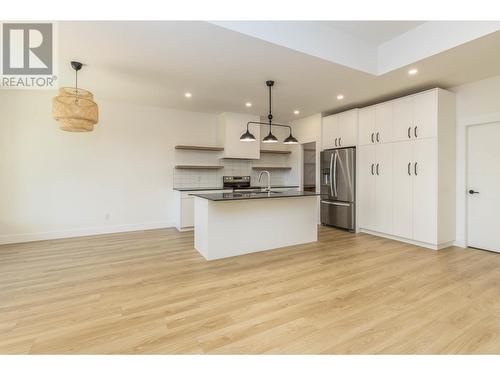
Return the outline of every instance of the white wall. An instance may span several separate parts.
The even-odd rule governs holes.
[[[457,123],[457,149],[456,158],[457,174],[456,223],[456,244],[460,246],[466,246],[466,170],[467,150],[466,129],[468,126],[500,121],[500,76],[496,76],[488,79],[459,86],[453,88],[450,90],[456,93]]]
[[[51,99],[56,93],[52,91],[0,90],[0,243],[14,242],[129,230],[173,226],[174,219],[172,181],[174,161],[174,144],[194,144],[215,145],[216,133],[216,115],[140,106],[96,98],[100,112],[100,121],[93,133],[72,133],[59,130],[51,114]]]

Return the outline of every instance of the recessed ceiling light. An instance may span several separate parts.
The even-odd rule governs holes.
[[[300,111],[298,110],[294,110],[294,112],[292,112],[296,115],[300,114]]]
[[[408,73],[410,75],[416,75],[418,72],[419,71],[415,68],[413,68],[409,70]]]
[[[189,92],[187,92],[183,95],[187,98],[191,98],[192,96],[193,95]]]
[[[344,95],[340,94],[338,96],[337,94],[337,99],[340,100],[342,100],[344,97]]]
[[[246,102],[245,105],[247,107],[252,107],[252,103],[250,102]]]

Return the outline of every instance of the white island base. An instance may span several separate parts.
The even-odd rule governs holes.
[[[283,247],[317,241],[318,203],[318,196],[287,197],[241,200],[233,200],[215,201],[195,196],[195,248],[208,260],[212,260]]]

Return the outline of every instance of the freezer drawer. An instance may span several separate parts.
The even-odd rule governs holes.
[[[350,230],[351,231],[355,231],[355,204],[353,203],[333,201],[329,201],[321,200],[321,224],[328,225]]]

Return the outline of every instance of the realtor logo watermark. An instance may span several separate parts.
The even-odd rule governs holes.
[[[55,25],[52,23],[2,23],[1,29],[2,33],[1,40],[2,44],[1,53],[1,65],[0,88],[31,89],[51,89],[56,88],[57,74],[56,76],[55,35]]]

